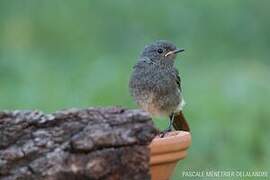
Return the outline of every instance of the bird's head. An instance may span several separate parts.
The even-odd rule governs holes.
[[[150,59],[156,63],[159,64],[172,65],[174,64],[174,60],[176,57],[177,53],[183,52],[185,50],[183,49],[179,49],[172,43],[168,41],[164,40],[158,40],[153,43],[146,46],[142,52],[140,56],[141,57],[145,57]]]

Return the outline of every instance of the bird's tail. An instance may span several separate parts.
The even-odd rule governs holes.
[[[176,130],[181,130],[190,132],[190,129],[188,124],[184,116],[182,111],[175,113],[174,116],[173,126],[175,129]]]

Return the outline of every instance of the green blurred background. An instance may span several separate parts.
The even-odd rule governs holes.
[[[129,76],[138,56],[144,45],[158,39],[165,39],[173,41],[177,46],[185,48],[186,52],[177,57],[176,67],[180,70],[183,81],[184,96],[187,103],[184,111],[192,129],[193,144],[189,151],[188,157],[178,165],[173,180],[182,177],[182,170],[264,170],[269,171],[270,163],[269,120],[270,116],[270,59],[270,1],[264,0],[229,0],[217,1],[213,0],[195,1],[188,0],[180,1],[145,1],[141,0],[87,1],[56,0],[52,1],[20,0],[14,1],[0,0],[0,109],[39,109],[46,112],[52,112],[60,109],[74,107],[104,106],[119,105],[130,108],[137,108],[128,92],[128,82]],[[161,128],[165,128],[167,121],[158,119],[155,123]]]

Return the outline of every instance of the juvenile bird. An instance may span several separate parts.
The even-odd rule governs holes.
[[[168,132],[172,130],[172,126],[177,130],[181,130],[188,131],[190,130],[182,112],[183,107],[185,103],[182,95],[181,80],[178,71],[174,66],[174,62],[176,57],[176,54],[184,51],[184,49],[177,49],[175,45],[168,41],[160,40],[146,46],[140,55],[137,63],[133,68],[133,72],[130,79],[129,84],[130,93],[141,108],[149,113],[153,116],[164,116],[169,117],[169,126],[165,130],[161,132],[161,137],[163,137],[167,131]]]

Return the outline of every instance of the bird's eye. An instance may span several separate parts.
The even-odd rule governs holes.
[[[156,51],[160,54],[163,53],[163,49],[160,48]]]

